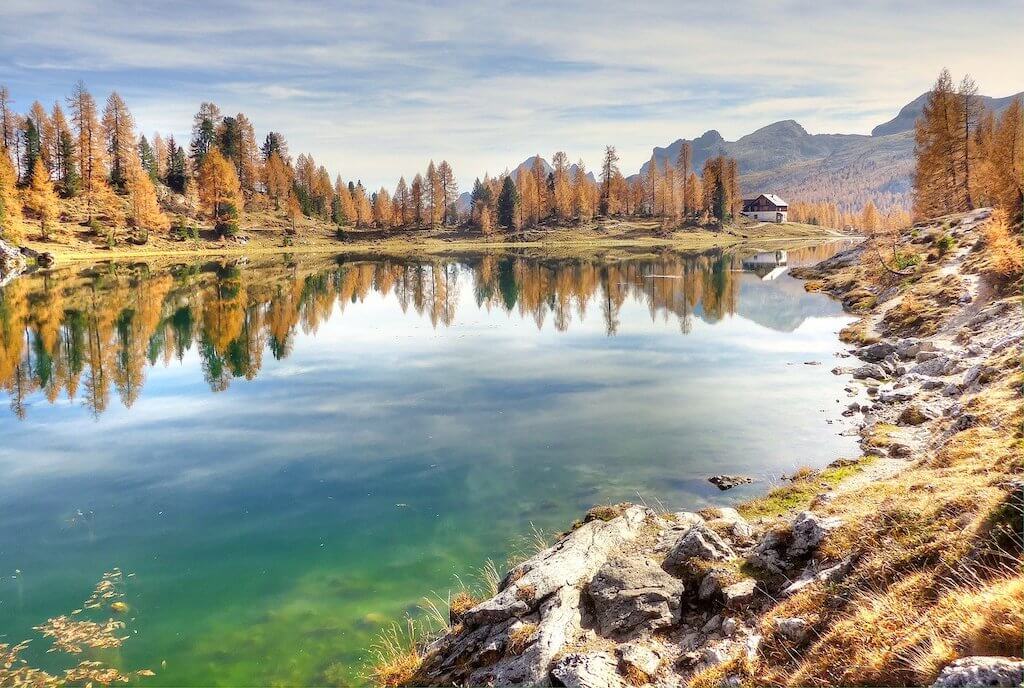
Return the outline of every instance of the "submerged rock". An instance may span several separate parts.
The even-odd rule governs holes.
[[[743,484],[753,483],[753,479],[747,476],[739,475],[724,475],[709,476],[708,481],[715,485],[721,490],[727,490]]]

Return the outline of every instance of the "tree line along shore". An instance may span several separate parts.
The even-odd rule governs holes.
[[[284,134],[270,130],[259,144],[252,121],[243,113],[225,115],[215,103],[203,103],[194,117],[189,142],[180,142],[172,135],[140,134],[128,105],[116,91],[108,96],[102,108],[81,81],[63,102],[55,102],[49,110],[37,101],[24,113],[16,112],[7,89],[0,86],[0,188],[0,238],[15,245],[27,242],[61,251],[71,246],[112,250],[151,245],[152,240],[165,239],[199,247],[210,240],[247,240],[242,231],[271,230],[277,243],[287,246],[304,234],[325,238],[374,239],[373,231],[418,237],[424,230],[471,237],[505,237],[527,230],[595,229],[601,222],[634,223],[633,235],[664,235],[680,229],[696,232],[743,226],[739,218],[741,199],[737,161],[722,155],[707,159],[700,170],[693,168],[691,146],[683,145],[674,163],[652,161],[644,174],[627,177],[619,170],[616,149],[608,145],[596,178],[581,160],[572,164],[564,151],[554,153],[550,168],[538,155],[515,171],[475,179],[470,193],[460,195],[453,168],[445,159],[408,179],[400,177],[394,188],[366,189],[360,181],[334,177],[308,153],[292,157]],[[910,215],[899,208],[880,213],[870,201],[856,213],[838,203],[806,203],[794,198],[789,216],[795,223],[821,227],[904,226]]]

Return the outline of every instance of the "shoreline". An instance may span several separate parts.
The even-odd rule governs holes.
[[[771,244],[849,239],[858,237],[827,228],[793,223],[748,229],[741,225],[719,229],[685,228],[662,232],[655,222],[610,222],[586,227],[547,227],[489,236],[469,235],[458,229],[396,231],[389,234],[374,230],[347,230],[344,238],[337,237],[333,228],[318,225],[302,229],[297,235],[288,237],[281,228],[254,228],[240,233],[241,240],[216,239],[211,237],[178,241],[156,236],[146,244],[136,246],[123,244],[110,248],[100,244],[98,239],[78,231],[64,231],[65,241],[27,240],[23,245],[35,252],[51,254],[57,264],[190,256],[204,257],[300,254],[410,254],[441,255],[451,253],[482,253],[518,250],[546,252],[703,250],[749,243]]]
[[[922,685],[966,671],[1024,671],[1024,663],[1010,659],[951,661],[976,654],[1011,655],[1019,634],[993,642],[985,625],[975,632],[938,614],[952,607],[985,621],[993,612],[971,606],[977,593],[966,589],[936,590],[937,601],[902,602],[914,592],[887,570],[909,557],[913,585],[926,589],[952,575],[943,559],[920,558],[919,549],[938,545],[963,548],[957,564],[980,557],[995,522],[1005,521],[1024,484],[1014,481],[1013,440],[999,435],[1019,417],[1019,390],[993,371],[1018,364],[1012,353],[1021,344],[1022,316],[977,273],[985,270],[976,257],[990,211],[982,210],[912,228],[899,241],[924,257],[909,285],[876,278],[863,243],[812,267],[794,270],[808,291],[825,290],[861,319],[840,334],[860,362],[831,371],[848,377],[846,416],[860,416],[861,458],[837,460],[823,470],[800,469],[788,484],[734,507],[662,514],[631,504],[596,506],[551,546],[516,564],[482,596],[464,590],[451,600],[446,629],[424,645],[413,642],[378,655],[373,675],[379,685],[545,684],[554,679],[565,685],[694,685],[902,683]],[[908,622],[919,617],[961,640],[954,657],[927,638],[906,638]],[[1012,574],[1020,555],[1013,551],[977,576],[995,590],[1022,584]],[[947,503],[969,512],[978,536],[965,543],[946,533]],[[891,525],[892,514],[913,507],[906,517],[922,519],[912,539]],[[961,481],[959,474],[983,469],[996,477],[983,484]],[[877,604],[891,605],[892,631],[878,617]],[[911,666],[900,658],[910,647],[920,654]],[[844,602],[836,609],[828,601],[837,589]],[[952,235],[954,250],[935,249]]]

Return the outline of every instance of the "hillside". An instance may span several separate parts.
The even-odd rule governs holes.
[[[710,130],[690,141],[693,149],[693,166],[698,172],[707,158],[722,154],[737,158],[741,172],[740,181],[744,196],[773,191],[791,200],[813,201],[833,201],[856,209],[870,198],[881,207],[896,205],[909,206],[914,144],[913,125],[928,94],[923,94],[903,107],[893,119],[874,128],[871,135],[847,134],[810,134],[795,120],[784,120],[763,127],[734,141],[726,141],[717,130]],[[666,147],[654,147],[652,154],[659,164],[674,163],[685,139],[678,139]],[[1001,98],[980,97],[987,107],[1000,113],[1021,93]],[[647,161],[637,174],[646,175],[649,165]]]

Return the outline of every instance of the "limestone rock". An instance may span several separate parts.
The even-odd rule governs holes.
[[[617,688],[624,685],[616,670],[616,661],[610,653],[602,651],[585,653],[570,653],[561,658],[552,668],[551,673],[560,683],[568,688]]]
[[[736,631],[738,624],[737,620],[733,617],[727,617],[722,621],[721,630],[726,637],[731,637]]]
[[[835,517],[823,519],[808,510],[796,514],[791,524],[792,540],[788,547],[787,552],[790,557],[802,557],[816,549],[830,531],[842,525],[842,520]]]
[[[669,567],[678,567],[684,564],[688,559],[697,558],[712,561],[723,561],[733,558],[735,554],[732,549],[720,536],[705,525],[699,525],[691,528],[676,544],[669,552],[664,563]]]
[[[884,380],[888,378],[888,375],[882,367],[877,364],[868,363],[853,370],[851,374],[854,379],[867,379]]]
[[[611,553],[621,550],[624,544],[635,539],[644,523],[653,513],[642,507],[634,506],[629,508],[620,516],[608,521],[594,520],[575,530],[555,545],[513,568],[503,582],[499,594],[464,613],[463,622],[472,626],[499,621],[528,613],[535,604],[563,587],[576,587],[591,579]]]
[[[641,643],[633,642],[619,646],[616,650],[619,660],[620,667],[627,671],[631,668],[649,677],[656,676],[661,664],[661,657],[651,649]]]
[[[680,604],[684,586],[682,581],[670,575],[653,561],[645,557],[615,558],[604,564],[587,587],[587,593],[592,603],[602,635],[625,634],[641,626],[650,630],[667,627],[678,621]]]
[[[802,642],[808,637],[810,629],[808,624],[804,619],[796,617],[787,618],[783,617],[774,619],[774,624],[780,635],[794,643],[798,644]]]
[[[723,588],[721,592],[727,608],[735,610],[744,608],[752,602],[756,588],[757,582],[752,578],[746,578],[738,582]]]
[[[1016,658],[975,656],[958,659],[945,667],[932,685],[933,688],[974,688],[984,686],[1020,686],[1024,680],[1024,662]]]
[[[731,534],[734,538],[744,541],[749,539],[752,535],[753,531],[749,523],[740,515],[736,509],[729,507],[723,507],[715,510],[718,515],[707,522],[708,527],[719,532],[724,531]]]
[[[896,346],[888,342],[882,341],[864,346],[854,351],[854,355],[863,360],[869,362],[877,362],[883,360],[896,350]]]
[[[897,422],[901,425],[919,425],[928,421],[939,417],[940,415],[934,408],[924,405],[910,404],[900,414]]]

